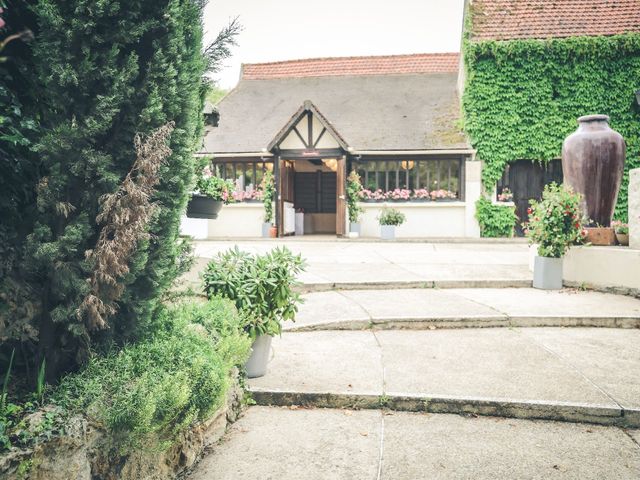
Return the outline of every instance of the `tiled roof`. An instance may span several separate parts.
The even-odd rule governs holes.
[[[250,80],[285,78],[367,75],[453,73],[458,71],[459,53],[435,53],[433,54],[420,54],[381,56],[347,57],[317,58],[267,63],[243,64],[242,79]]]
[[[477,40],[503,40],[533,38],[540,39],[555,37],[612,35],[630,32],[640,32],[640,0],[472,0],[472,14],[473,22],[472,39]]]

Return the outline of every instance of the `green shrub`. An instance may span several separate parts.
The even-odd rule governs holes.
[[[552,183],[545,187],[541,201],[531,200],[529,211],[529,223],[525,225],[525,231],[531,242],[539,244],[538,251],[538,256],[557,258],[561,258],[571,245],[582,242],[584,227],[586,221],[583,217],[580,206],[581,196],[575,193],[568,187]]]
[[[275,188],[274,184],[273,175],[269,170],[266,170],[264,174],[261,187],[263,192],[263,202],[265,214],[264,215],[264,223],[273,223],[273,203],[275,192]]]
[[[229,373],[233,366],[242,364],[248,356],[251,341],[242,331],[242,322],[236,310],[228,300],[213,298],[205,303],[185,303],[162,309],[149,330],[148,340],[124,348],[118,352],[102,357],[94,357],[81,372],[64,377],[51,400],[66,411],[85,413],[112,432],[121,451],[143,447],[163,449],[169,445],[178,433],[189,427],[195,421],[207,418],[222,404],[229,382]]]
[[[254,255],[241,251],[236,247],[220,254],[208,264],[203,276],[205,293],[210,297],[216,295],[228,298],[235,302],[236,306],[246,317],[245,330],[253,338],[262,335],[280,335],[282,321],[294,320],[302,299],[300,294],[294,291],[293,287],[297,285],[296,276],[305,269],[305,263],[300,255],[294,255],[285,247],[275,249],[263,255]]]
[[[514,206],[498,205],[493,204],[489,199],[481,198],[476,203],[476,211],[475,216],[479,224],[482,237],[512,237],[514,233],[514,229],[517,219]]]
[[[360,207],[358,203],[360,199],[360,193],[363,189],[361,182],[361,178],[355,170],[352,170],[347,179],[347,185],[346,189],[347,193],[347,203],[349,222],[353,223],[357,223],[363,211],[362,207]]]
[[[394,209],[387,209],[383,209],[378,217],[379,224],[382,225],[394,226],[398,226],[402,224],[406,221],[406,216],[398,210]]]

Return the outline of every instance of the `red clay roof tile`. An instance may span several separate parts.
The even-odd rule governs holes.
[[[472,15],[473,21],[472,36],[473,40],[503,40],[532,38],[537,39],[556,37],[612,35],[633,32],[640,32],[640,0],[472,0]]]
[[[267,63],[243,64],[242,79],[249,80],[280,78],[364,75],[406,74],[454,73],[458,71],[459,53],[436,53],[434,54],[419,54],[380,56],[346,57],[316,58]]]

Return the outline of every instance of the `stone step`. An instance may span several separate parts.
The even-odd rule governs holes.
[[[410,281],[396,280],[398,281],[367,281],[353,282],[345,281],[341,282],[323,281],[309,281],[301,283],[296,290],[307,293],[334,291],[367,290],[387,290],[410,289],[461,289],[480,288],[484,289],[495,288],[527,288],[532,286],[532,280],[528,279],[510,279],[490,278],[488,279],[460,279],[438,280]]]
[[[295,323],[285,323],[284,328],[289,331],[387,329],[416,329],[479,327],[502,327],[565,326],[636,328],[640,327],[640,299],[610,294],[572,290],[544,291],[530,288],[474,289],[415,289],[394,289],[335,291],[319,292],[306,294]]]
[[[189,478],[193,480],[261,480],[266,478],[282,480],[370,479],[389,480],[434,479],[471,479],[475,480],[553,478],[592,480],[611,479],[636,480],[640,471],[640,431],[622,431],[618,428],[564,423],[450,415],[438,415],[382,411],[355,411],[349,410],[251,407],[243,418],[231,427],[226,437],[196,468]]]
[[[406,331],[402,330],[289,332],[274,340],[274,356],[266,376],[247,382],[257,402],[263,404],[332,407],[389,408],[401,410],[447,413],[468,413],[523,418],[537,418],[640,427],[640,384],[637,373],[640,369],[640,331],[602,328],[470,328],[449,330]]]

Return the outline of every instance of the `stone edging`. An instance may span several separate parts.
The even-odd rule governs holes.
[[[495,399],[464,397],[441,397],[425,395],[388,394],[384,395],[325,393],[304,393],[296,392],[251,390],[252,396],[258,405],[267,406],[296,406],[324,408],[377,409],[386,409],[400,411],[446,414],[477,415],[524,419],[535,419],[616,426],[628,428],[640,428],[640,410],[601,405],[579,404],[562,402],[518,401],[503,399]]]

